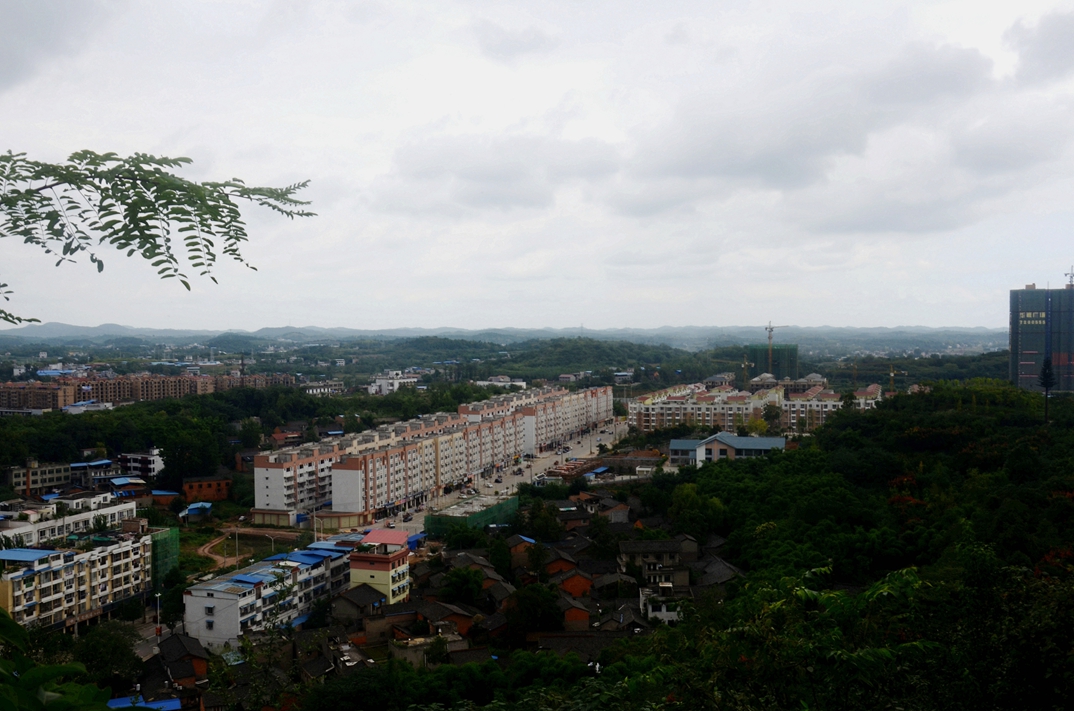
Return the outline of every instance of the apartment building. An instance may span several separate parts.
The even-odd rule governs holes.
[[[164,463],[159,449],[153,448],[145,452],[125,453],[119,454],[118,463],[123,474],[129,476],[137,476],[152,481],[164,469]]]
[[[410,585],[408,535],[406,531],[378,529],[370,532],[362,539],[362,550],[355,550],[350,553],[350,588],[364,584],[385,595],[387,604],[409,601]]]
[[[186,633],[197,639],[207,648],[219,650],[226,644],[234,646],[242,635],[272,626],[289,625],[299,627],[307,620],[316,600],[334,595],[350,586],[349,547],[325,547],[321,543],[301,550],[275,555],[240,570],[192,586],[184,592],[184,623]]]
[[[64,488],[71,483],[72,471],[69,463],[41,462],[35,459],[29,459],[24,466],[7,467],[0,475],[0,483],[11,488],[20,494],[27,497],[36,496],[50,492],[54,489]]]
[[[93,400],[100,402],[121,402],[158,400],[168,398],[180,398],[190,394],[200,395],[214,392],[214,380],[212,376],[188,375],[170,376],[145,373],[108,378],[102,377],[90,377],[67,380],[69,385],[77,390],[78,401]]]
[[[637,398],[629,404],[630,420],[639,430],[646,432],[688,424],[709,428],[719,428],[725,431],[734,431],[751,420],[762,418],[765,406],[774,405],[781,410],[781,426],[787,430],[808,432],[823,424],[829,416],[842,407],[842,396],[826,387],[826,383],[814,385],[803,391],[787,393],[779,383],[768,389],[758,389],[753,392],[736,391],[726,384],[707,391],[702,384],[680,386]],[[873,384],[855,392],[855,404],[860,409],[874,409],[884,396],[880,384]],[[796,390],[807,379],[795,383]]]
[[[136,503],[132,501],[119,501],[109,491],[52,498],[43,503],[18,500],[0,503],[0,540],[5,539],[9,545],[30,547],[64,539],[68,535],[90,532],[95,526],[95,522],[102,522],[108,527],[120,526],[125,520],[136,518]]]
[[[255,456],[255,508],[252,514],[255,523],[295,524],[301,515],[331,502],[332,514],[357,514],[349,525],[363,525],[375,519],[420,505],[432,497],[505,469],[527,455],[547,450],[612,417],[612,396],[610,386],[573,392],[554,387],[507,394],[460,406],[457,413],[441,413],[301,447]],[[325,523],[330,529],[339,523],[325,513]]]
[[[370,395],[386,395],[395,392],[404,387],[412,387],[416,385],[419,379],[415,375],[405,374],[399,370],[386,370],[381,373],[373,377],[371,384],[367,387]]]
[[[23,382],[17,383],[9,382],[0,385],[0,409],[23,410],[59,410],[79,400],[77,388],[73,385],[64,383]]]
[[[214,391],[219,392],[241,387],[246,387],[258,389],[262,389],[274,386],[292,386],[296,383],[293,375],[280,373],[272,374],[232,375],[219,375],[213,377]]]
[[[84,539],[94,547],[89,550],[43,549],[19,548],[0,550],[0,561],[3,571],[0,575],[0,606],[7,610],[15,621],[25,626],[71,626],[111,612],[118,604],[133,597],[143,597],[151,589],[152,547],[150,534],[110,532],[106,534],[98,533]]]

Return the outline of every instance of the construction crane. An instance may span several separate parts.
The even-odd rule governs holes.
[[[748,389],[748,383],[749,381],[748,376],[749,368],[755,366],[755,364],[748,361],[748,357],[744,353],[743,357],[742,368],[743,379],[742,384],[742,389],[744,390]]]
[[[768,372],[774,375],[773,366],[773,333],[776,328],[790,327],[786,325],[773,326],[770,320],[768,325],[764,327],[767,332],[768,344]]]
[[[895,392],[895,386],[894,379],[896,375],[900,375],[904,376],[908,375],[908,371],[899,371],[895,370],[893,365],[890,365],[889,380],[889,392]]]

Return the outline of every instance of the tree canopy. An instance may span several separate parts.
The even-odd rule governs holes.
[[[313,215],[302,207],[308,203],[294,197],[309,181],[296,183],[282,188],[249,187],[239,178],[221,182],[194,182],[172,172],[192,162],[188,157],[168,158],[139,153],[127,157],[84,150],[72,154],[65,163],[48,163],[28,159],[25,153],[0,153],[0,237],[17,237],[57,258],[57,265],[85,253],[100,272],[104,267],[103,250],[112,249],[148,260],[161,278],[176,278],[189,290],[188,268],[215,281],[212,270],[220,254],[246,264],[240,250],[248,235],[238,205],[243,201],[266,207],[290,218]],[[15,324],[34,320],[0,309],[0,320]],[[8,284],[0,284],[0,294],[8,301]]]

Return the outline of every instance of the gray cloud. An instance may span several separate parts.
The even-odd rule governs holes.
[[[609,144],[594,139],[566,140],[547,137],[505,137],[496,139],[471,135],[439,138],[405,146],[396,152],[393,171],[380,179],[375,189],[374,206],[390,211],[443,212],[458,214],[461,209],[480,209],[545,208],[553,203],[556,189],[572,180],[597,180],[618,171],[620,160],[617,150]]]
[[[23,0],[0,0],[0,26],[3,30],[3,40],[0,44],[0,92],[33,76],[40,67],[52,57],[76,52],[90,39],[96,26],[108,13],[103,3],[92,1],[64,3],[30,2]]]
[[[536,28],[532,27],[519,30],[510,30],[488,20],[475,22],[473,29],[480,48],[485,55],[497,61],[511,62],[525,55],[546,53],[556,47],[558,42],[555,38]]]
[[[1011,97],[1010,104],[979,117],[970,125],[953,131],[951,139],[956,164],[981,174],[1004,173],[1029,169],[1036,165],[1061,159],[1074,131],[1070,121],[1070,107],[1068,101],[1058,105],[1019,97]]]
[[[871,133],[906,120],[927,107],[971,96],[987,86],[991,63],[977,51],[916,44],[879,66],[852,71],[835,63],[797,81],[784,81],[768,86],[749,86],[744,97],[733,93],[693,98],[683,104],[671,124],[640,138],[637,171],[656,177],[721,177],[752,181],[758,185],[784,189],[804,187],[821,179],[835,157],[862,152]]]
[[[1019,54],[1017,77],[1020,81],[1031,83],[1062,79],[1074,69],[1074,13],[1064,13],[1055,12],[1042,16],[1035,27],[1029,27],[1020,22],[1010,28],[1004,38]]]

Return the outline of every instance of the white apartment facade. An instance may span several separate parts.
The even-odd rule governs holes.
[[[218,651],[226,645],[235,645],[241,635],[275,625],[301,625],[308,617],[316,600],[337,594],[350,586],[349,548],[330,549],[319,547],[312,547],[276,555],[243,569],[187,588],[184,597],[184,628],[186,633],[198,639],[206,648]]]
[[[25,626],[73,625],[107,613],[119,603],[136,596],[143,596],[151,589],[152,549],[150,534],[112,533],[113,542],[87,551],[30,549],[22,548],[0,550],[0,559],[4,564],[4,571],[0,579],[0,605],[7,610],[15,621]]]
[[[255,457],[255,523],[296,522],[300,514],[331,504],[332,512],[357,514],[359,524],[425,503],[428,498],[505,469],[526,454],[536,454],[612,417],[612,395],[610,386],[573,392],[557,387],[506,394],[484,401],[460,406],[458,413],[440,413],[358,434],[327,441],[317,445],[285,450]]]
[[[115,499],[109,491],[54,499],[45,504],[34,505],[16,501],[6,510],[7,505],[0,503],[0,538],[17,547],[38,545],[73,534],[88,532],[93,529],[96,517],[101,516],[109,528],[120,525],[123,520],[136,518],[136,503],[132,501],[122,501]],[[66,515],[57,515],[59,503],[67,506],[69,511]],[[19,514],[26,514],[25,520],[19,520]]]

